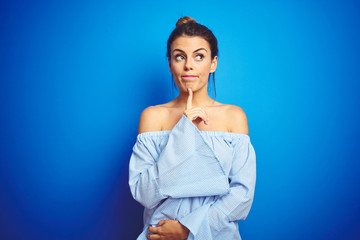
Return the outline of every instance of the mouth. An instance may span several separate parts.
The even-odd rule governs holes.
[[[194,75],[183,75],[182,78],[188,79],[192,78],[196,78],[198,76]]]

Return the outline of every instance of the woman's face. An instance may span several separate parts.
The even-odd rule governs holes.
[[[207,91],[207,86],[209,74],[215,72],[217,64],[217,55],[211,60],[211,52],[209,43],[205,39],[201,37],[191,36],[181,36],[174,40],[171,46],[171,55],[169,61],[169,65],[170,71],[173,75],[175,82],[181,92],[187,92],[187,89],[190,88],[195,92],[200,89],[204,89],[204,86]]]

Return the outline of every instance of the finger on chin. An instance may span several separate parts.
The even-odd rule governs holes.
[[[188,89],[189,95],[187,101],[187,105],[186,109],[188,110],[192,108],[192,95],[193,97],[192,91],[189,87]]]

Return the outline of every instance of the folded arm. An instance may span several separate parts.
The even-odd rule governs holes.
[[[129,166],[129,184],[133,197],[145,207],[151,209],[155,207],[164,199],[169,197],[176,198],[222,195],[229,193],[229,183],[221,164],[210,147],[204,140],[196,127],[183,115],[171,132],[164,147],[160,153],[157,153],[156,144],[153,139],[138,136],[137,142],[134,147]]]
[[[230,186],[230,190],[228,194],[218,197],[214,203],[201,207],[204,209],[191,213],[179,221],[190,230],[189,240],[196,236],[211,239],[217,239],[219,234],[223,237],[227,234],[232,235],[236,229],[235,222],[238,220],[245,219],[249,212],[253,201],[256,177],[256,166],[254,149],[249,140],[241,139],[246,141],[239,142],[237,147],[235,150],[231,170],[229,174]]]

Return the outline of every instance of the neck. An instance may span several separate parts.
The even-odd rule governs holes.
[[[208,96],[207,88],[206,87],[204,91],[201,89],[195,92],[193,92],[192,105],[194,107],[204,107],[208,106],[213,103],[214,100]],[[185,108],[186,108],[188,98],[189,94],[188,92],[183,92],[181,91],[178,96],[175,100],[177,105],[182,107]]]

